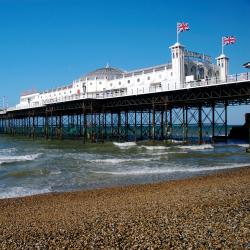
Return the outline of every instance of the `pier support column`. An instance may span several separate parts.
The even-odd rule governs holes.
[[[140,140],[143,140],[143,110],[141,110],[140,113]]]
[[[169,134],[168,138],[171,138],[172,140],[173,123],[173,111],[171,106],[169,113],[170,118],[169,116],[170,120],[169,118]]]
[[[85,104],[83,104],[83,141],[84,145],[86,143],[87,135],[87,114]]]
[[[121,112],[119,111],[117,115],[118,115],[117,129],[118,133],[119,141],[121,141]]]
[[[45,134],[45,138],[47,141],[49,137],[49,133],[48,129],[49,131],[48,118],[48,113],[46,110],[45,122],[44,126],[45,124],[44,129]]]
[[[137,139],[137,112],[135,109],[134,114],[135,117],[134,122],[134,141],[138,140]]]
[[[34,141],[35,135],[35,117],[33,113],[32,120],[32,137]]]
[[[202,106],[199,106],[198,109],[198,143],[201,144],[203,143],[202,136]]]
[[[154,142],[155,138],[155,104],[153,99],[152,113],[152,139]]]
[[[215,132],[215,104],[212,104],[212,140],[214,140]]]

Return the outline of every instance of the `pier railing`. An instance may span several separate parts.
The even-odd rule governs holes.
[[[21,109],[35,108],[42,107],[48,104],[58,103],[78,100],[87,99],[100,99],[115,98],[127,96],[134,96],[144,94],[148,94],[168,91],[172,91],[185,89],[189,89],[201,87],[207,87],[217,85],[228,84],[238,82],[244,82],[250,80],[250,75],[247,71],[246,73],[244,73],[229,75],[224,79],[219,78],[215,77],[198,80],[190,82],[185,82],[182,87],[178,84],[168,82],[163,80],[161,83],[149,86],[146,88],[138,88],[133,92],[128,92],[126,88],[114,90],[108,90],[97,92],[81,94],[72,94],[74,95],[64,97],[47,99],[41,103],[33,104],[32,103],[25,105],[12,107],[0,112],[0,114],[4,114],[6,111],[23,110]]]

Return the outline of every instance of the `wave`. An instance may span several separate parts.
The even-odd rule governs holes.
[[[8,153],[12,153],[17,151],[17,149],[15,148],[4,148],[0,149],[0,154],[4,153],[4,154]]]
[[[169,151],[171,152],[167,151],[169,152],[164,151],[166,152],[162,151],[160,152],[154,152],[154,156],[166,155],[171,154],[186,154],[189,152],[185,151]]]
[[[173,144],[179,144],[185,142],[182,140],[178,140],[170,139],[166,141]]]
[[[111,164],[115,164],[129,162],[147,162],[157,160],[159,160],[159,158],[138,158],[132,159],[134,158],[127,159],[119,158],[121,159],[117,158],[111,158],[109,159],[102,159],[88,160],[88,162],[97,163]]]
[[[248,148],[250,144],[234,144],[237,146],[241,147]]]
[[[161,174],[176,173],[181,172],[185,173],[192,172],[198,172],[215,171],[229,169],[244,167],[249,166],[250,164],[233,164],[231,165],[225,165],[209,167],[193,168],[186,168],[182,167],[172,168],[147,168],[131,170],[123,171],[95,171],[95,173],[101,174],[120,175],[140,175],[157,174]]]
[[[42,155],[41,153],[37,153],[37,154],[26,155],[16,156],[0,156],[0,165],[7,163],[21,162],[26,161],[32,161],[41,156]]]
[[[142,145],[138,147],[141,148],[145,148],[147,150],[165,150],[169,148],[165,146],[148,146]]]
[[[7,188],[4,188],[3,192],[0,188],[0,199],[10,198],[21,197],[29,196],[38,194],[42,194],[51,192],[52,191],[48,188],[40,189],[36,189],[20,187],[11,187]]]
[[[193,150],[197,150],[197,151],[209,149],[214,149],[214,146],[213,146],[209,144],[205,144],[201,145],[189,145],[185,146],[185,145],[180,146],[176,146],[181,149]]]
[[[121,149],[125,149],[136,146],[137,145],[136,142],[122,142],[124,143],[113,142],[113,144]]]

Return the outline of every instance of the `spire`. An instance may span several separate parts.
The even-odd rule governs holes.
[[[106,68],[109,68],[110,67],[108,62],[107,61]]]

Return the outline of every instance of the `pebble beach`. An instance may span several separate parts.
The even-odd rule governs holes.
[[[0,249],[250,249],[250,167],[246,167],[235,170],[229,170],[205,176],[173,181],[164,182],[156,184],[136,185],[121,187],[74,192],[45,194],[19,198],[4,199],[0,200]]]

